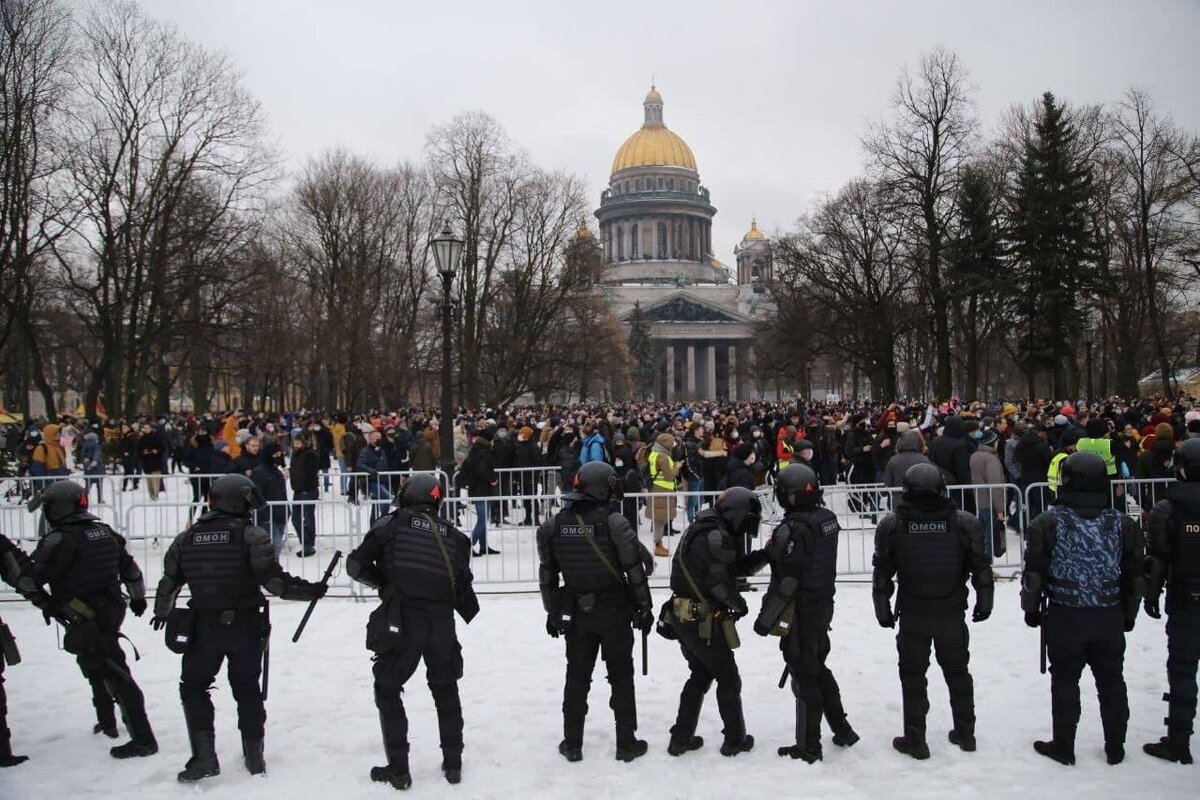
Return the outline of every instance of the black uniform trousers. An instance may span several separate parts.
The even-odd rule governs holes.
[[[4,680],[3,676],[5,668],[4,656],[0,655],[0,743],[7,743],[10,739],[11,733],[7,726],[7,706],[6,693],[4,689]]]
[[[637,719],[634,679],[632,612],[624,599],[609,598],[608,602],[601,598],[589,614],[576,609],[573,626],[565,635],[567,665],[562,707],[564,738],[570,746],[581,747],[585,720],[588,710],[588,698],[597,656],[604,660],[610,687],[610,707],[614,713],[617,745],[623,747],[631,745],[635,738]]]
[[[197,610],[191,648],[182,657],[180,694],[189,730],[211,733],[214,729],[214,710],[209,691],[224,661],[228,661],[227,674],[232,694],[237,705],[239,729],[245,739],[263,739],[266,713],[260,685],[265,627],[260,609],[236,609],[228,625],[221,625],[221,611]]]
[[[1120,606],[1105,608],[1078,608],[1051,603],[1043,621],[1051,678],[1053,733],[1056,742],[1073,747],[1076,729],[1080,716],[1080,695],[1079,682],[1085,665],[1091,668],[1098,691],[1101,717],[1106,745],[1124,745],[1129,712],[1126,683],[1123,678],[1123,662],[1125,650],[1124,619]]]
[[[96,650],[78,655],[76,661],[92,688],[94,703],[99,721],[107,726],[116,726],[112,704],[114,700],[121,708],[124,722],[132,738],[142,740],[154,737],[145,712],[144,696],[131,674],[125,655],[119,643],[119,633],[126,611],[123,601],[92,597],[80,599],[95,611],[95,621],[102,634],[102,646]]]
[[[975,714],[972,678],[969,671],[969,636],[960,600],[954,598],[940,613],[924,607],[920,614],[907,609],[899,614],[897,641],[899,675],[902,689],[904,735],[914,740],[925,741],[927,713],[929,709],[927,672],[932,648],[947,684],[954,727],[960,734],[975,735]]]
[[[457,639],[453,610],[450,606],[434,609],[405,605],[401,617],[401,641],[393,651],[375,656],[373,669],[375,702],[379,713],[388,765],[396,772],[408,772],[408,722],[402,699],[403,688],[423,659],[426,667],[426,679],[435,704],[444,765],[460,766],[463,747],[463,717],[457,682],[464,674],[461,647]]]
[[[797,701],[796,742],[811,751],[821,751],[821,720],[824,715],[834,733],[846,728],[846,717],[837,681],[825,663],[831,649],[829,629],[833,613],[833,598],[801,595],[796,602],[793,624],[789,633],[781,642],[781,648],[792,678],[792,689]]]
[[[687,742],[694,735],[705,696],[715,680],[717,685],[716,694],[719,712],[722,719],[725,743],[740,744],[746,734],[741,697],[741,681],[733,651],[729,646],[719,622],[713,621],[711,640],[701,639],[698,621],[675,623],[675,629],[681,649],[690,669],[690,674],[681,691],[676,721],[671,730],[672,741]]]
[[[1169,686],[1168,715],[1167,721],[1168,733],[1173,736],[1190,737],[1193,732],[1193,725],[1197,704],[1197,669],[1200,662],[1200,603],[1191,603],[1170,609],[1166,625],[1168,654],[1167,667]]]

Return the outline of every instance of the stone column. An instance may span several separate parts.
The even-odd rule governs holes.
[[[707,370],[705,392],[706,390],[706,399],[716,399],[716,353],[715,346],[710,344],[707,348],[706,361]]]
[[[686,350],[687,364],[686,368],[687,372],[687,399],[696,399],[696,363],[695,346],[689,343]]]
[[[666,398],[667,402],[673,402],[675,393],[674,386],[674,358],[675,354],[673,345],[667,345],[666,350]]]
[[[728,393],[730,401],[739,399],[737,372],[737,342],[732,342],[727,345],[727,363]]]

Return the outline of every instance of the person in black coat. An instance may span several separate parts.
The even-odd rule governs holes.
[[[276,444],[272,444],[263,449],[263,458],[249,476],[264,498],[271,505],[255,510],[253,523],[270,534],[276,558],[281,551],[286,532],[288,519],[287,494],[287,484],[282,470],[284,461],[283,453]]]
[[[231,472],[232,464],[227,455],[214,449],[212,437],[202,429],[193,438],[193,446],[186,452],[185,467],[194,477],[189,479],[193,488],[193,502],[203,505],[207,501],[212,483],[216,477]]]
[[[942,472],[948,486],[971,484],[970,458],[971,450],[966,437],[966,423],[959,415],[950,415],[944,422],[943,433],[934,440],[930,455],[931,460]],[[958,499],[961,510],[971,514],[975,514],[975,503],[974,492],[963,492],[962,497]]]
[[[319,456],[317,450],[313,447],[311,438],[297,428],[293,430],[292,448],[293,452],[289,476],[293,501],[300,504],[293,506],[291,518],[301,545],[298,555],[303,557],[315,554],[316,508],[313,502],[319,499]]]
[[[548,493],[553,491],[553,486],[544,486],[539,489],[539,467],[543,466],[543,458],[537,443],[533,439],[533,428],[523,427],[518,431],[516,447],[514,451],[513,464],[519,470],[517,488],[519,495],[534,495],[540,491]],[[541,523],[541,505],[530,498],[522,501],[524,518],[521,524],[525,526]]]
[[[498,554],[498,551],[487,546],[487,532],[489,501],[486,499],[496,494],[498,482],[492,446],[495,430],[490,427],[486,427],[478,433],[460,471],[466,474],[468,494],[472,501],[476,512],[476,520],[471,535],[471,540],[473,548],[477,545],[476,555]]]
[[[718,484],[717,489],[722,490],[738,486],[753,491],[755,487],[753,473],[751,467],[756,457],[751,442],[741,442],[734,449],[731,457],[728,462],[727,472]]]
[[[1045,429],[1039,429],[1031,424],[1021,436],[1016,445],[1015,457],[1019,470],[1018,484],[1024,494],[1028,491],[1028,486],[1046,481],[1053,454],[1046,440]],[[1027,495],[1030,503],[1029,518],[1033,519],[1045,509],[1048,498],[1048,490],[1044,487]]]

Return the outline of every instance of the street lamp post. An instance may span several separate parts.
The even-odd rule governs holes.
[[[1085,342],[1086,350],[1086,385],[1088,401],[1092,402],[1095,398],[1093,380],[1093,332],[1089,329],[1086,333],[1087,338]]]
[[[452,323],[452,287],[454,276],[464,248],[464,241],[456,237],[447,221],[442,230],[430,243],[437,269],[442,280],[443,296],[440,310],[442,315],[442,387],[439,431],[441,455],[439,466],[449,480],[454,470],[452,419],[452,350],[451,345]]]

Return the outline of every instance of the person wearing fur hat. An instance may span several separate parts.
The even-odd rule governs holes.
[[[676,485],[679,472],[679,465],[672,455],[676,445],[675,437],[665,432],[658,435],[647,456],[651,484],[649,490],[652,495],[664,495],[660,497],[652,497],[648,499],[645,512],[652,525],[655,543],[654,552],[657,557],[670,557],[670,552],[662,542],[677,513]]]

